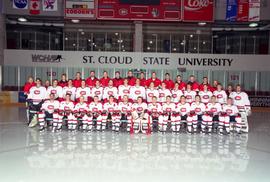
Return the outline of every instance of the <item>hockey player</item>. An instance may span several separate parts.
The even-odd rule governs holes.
[[[220,129],[220,134],[225,133],[223,129],[225,126],[225,130],[228,135],[230,132],[230,123],[232,122],[236,122],[236,130],[239,134],[241,132],[242,122],[241,116],[237,107],[238,106],[233,105],[233,100],[232,98],[228,98],[227,100],[227,104],[225,105],[223,105],[222,112],[221,116],[219,118],[220,122],[220,126],[219,131]]]
[[[172,100],[171,98],[172,102],[177,103],[178,103],[180,98],[183,94],[184,93],[180,90],[179,89],[179,84],[177,83],[175,83],[174,88],[171,92],[172,94]]]
[[[90,75],[86,80],[86,85],[91,88],[95,87],[96,85],[96,81],[98,81],[98,78],[96,78],[95,73],[95,71],[91,71],[90,74]]]
[[[90,96],[91,98],[91,91],[89,87],[86,87],[86,83],[85,80],[81,80],[81,87],[78,87],[76,90],[76,101],[79,102],[79,100],[81,97],[82,95],[85,100],[83,101],[87,102],[91,101]]]
[[[62,101],[63,91],[62,87],[60,86],[58,86],[58,81],[56,78],[54,81],[53,79],[53,83],[51,87],[50,85],[47,90],[47,99],[49,99],[50,95],[50,94],[54,94],[55,95],[55,99],[61,101]]]
[[[240,84],[236,86],[236,91],[231,93],[230,96],[233,100],[234,105],[236,105],[241,115],[242,121],[243,122],[242,124],[243,126],[242,131],[247,132],[249,131],[249,127],[247,117],[251,114],[251,110],[250,101],[246,92],[242,92]]]
[[[148,89],[146,89],[146,99],[147,103],[151,103],[152,101],[152,99],[154,96],[157,97],[159,96],[159,92],[158,91],[154,86],[154,82],[151,82]]]
[[[170,90],[174,88],[174,84],[173,79],[172,81],[169,73],[166,73],[165,76],[165,80],[164,78],[163,83],[167,84],[166,85],[166,88]]]
[[[103,107],[102,118],[102,123],[98,123],[97,129],[100,130],[100,128],[103,132],[106,128],[107,123],[110,122],[112,123],[112,130],[117,132],[119,131],[120,123],[120,112],[118,106],[118,105],[114,100],[116,99],[112,96],[114,95],[110,95],[107,103],[105,103]],[[102,126],[99,125],[101,124]]]
[[[181,75],[177,75],[175,83],[178,83],[178,89],[182,91],[186,90],[186,83],[182,81],[182,79]]]
[[[35,86],[36,86],[36,82],[35,84],[33,77],[29,76],[31,77],[28,77],[28,79],[27,84],[26,82],[23,89],[26,100],[27,100],[27,98],[30,92],[30,89]],[[29,115],[28,104],[26,101],[26,107],[27,119],[27,123],[29,120]]]
[[[41,81],[38,77],[36,80],[36,86],[34,86],[30,89],[29,94],[27,98],[28,107],[29,113],[29,121],[28,123],[29,127],[34,127],[37,123],[36,115],[39,110],[40,112],[40,109],[43,103],[46,98],[46,88],[42,86],[41,85]]]
[[[157,102],[157,97],[155,96],[152,97],[152,102],[148,104],[148,108],[147,108],[149,116],[150,116],[150,126],[152,131],[158,131],[158,123],[162,123],[162,121],[160,121],[164,118],[160,115],[162,114],[162,109],[161,105]]]
[[[113,82],[111,79],[108,83],[108,87],[105,87],[103,91],[103,97],[104,103],[107,102],[108,102],[110,96],[113,96],[113,98],[118,98],[118,92],[117,88],[113,86]]]
[[[205,121],[203,121],[204,118],[202,117],[204,114],[206,110],[206,108],[205,104],[201,102],[201,97],[198,95],[196,95],[195,100],[196,101],[191,104],[191,112],[190,112],[193,117],[193,121],[192,122],[188,122],[188,132],[191,133],[193,127],[193,132],[196,133],[197,131],[199,121],[200,123],[201,121],[201,127],[202,131],[205,131],[205,125],[206,127]]]
[[[196,94],[197,96],[196,91],[193,91],[191,85],[192,84],[187,84],[187,87],[185,91],[184,90],[184,95],[186,98],[186,102],[190,104],[192,104],[195,100],[195,98]]]
[[[132,86],[128,85],[128,79],[124,79],[124,84],[119,86],[118,89],[118,101],[121,102],[124,96],[127,95],[129,98],[130,93],[130,89],[131,87]]]
[[[162,82],[161,87],[158,91],[159,91],[159,95],[158,100],[159,103],[163,103],[166,102],[166,98],[167,96],[171,96],[171,92],[169,89],[168,90],[165,82]]]
[[[217,90],[213,92],[213,95],[216,96],[217,102],[221,104],[222,105],[226,103],[227,101],[227,95],[225,91],[223,90],[222,89],[222,85],[220,84],[217,85]]]
[[[176,124],[175,123],[176,129],[176,131],[178,132],[182,129],[180,128],[184,128],[184,124],[188,122],[192,122],[193,118],[190,115],[190,107],[191,107],[189,103],[186,102],[186,98],[185,96],[181,96],[180,101],[181,102],[177,104],[176,109],[177,113],[179,113],[179,114],[176,118],[175,120]]]
[[[68,118],[68,129],[71,131],[76,131],[77,127],[82,125],[82,129],[85,130],[88,123],[89,117],[88,119],[87,113],[89,109],[87,103],[84,101],[86,100],[84,96],[82,94],[79,98],[79,103],[76,104],[73,113],[74,114],[69,117],[71,118]],[[82,85],[83,87],[83,84]]]
[[[220,103],[218,102],[217,101],[217,97],[212,95],[210,103],[208,103],[206,109],[206,114],[202,117],[204,117],[204,120],[207,125],[207,129],[209,129],[205,131],[208,133],[208,131],[211,135],[213,124],[213,122],[215,126],[219,124],[219,116],[222,110],[222,107]]]
[[[59,112],[59,121],[57,126],[57,130],[61,130],[62,126],[64,122],[63,122],[64,120],[68,122],[65,123],[69,123],[68,118],[69,120],[69,117],[72,113],[74,110],[74,104],[71,99],[72,96],[68,93],[65,96],[65,101],[63,101],[60,103]],[[74,86],[73,88],[75,88]]]
[[[132,98],[133,102],[136,102],[138,99],[138,97],[142,97],[144,101],[146,97],[146,92],[144,87],[140,86],[140,79],[137,79],[136,81],[136,85],[131,87],[130,92],[131,100]]]
[[[140,96],[137,98],[137,102],[132,105],[132,122],[130,127],[132,128],[130,130],[132,133],[133,129],[135,133],[139,133],[140,131],[143,133],[147,133],[150,129],[150,122],[149,117],[147,111],[147,104],[143,102],[143,98]]]
[[[102,120],[102,116],[101,114],[103,110],[103,105],[101,104],[98,96],[94,96],[93,100],[94,101],[89,104],[89,114],[88,112],[89,118],[88,123],[87,130],[90,131],[95,127],[98,125],[101,126]]]
[[[124,95],[122,100],[123,101],[119,103],[118,107],[121,114],[121,119],[120,117],[121,125],[119,126],[127,124],[126,125],[125,127],[122,128],[127,128],[127,131],[130,132],[131,121],[132,119],[131,112],[131,108],[132,104],[129,102],[128,95]]]
[[[157,78],[156,73],[157,72],[152,72],[152,74],[151,78],[149,78],[146,82],[146,87],[149,87],[152,81],[154,83],[154,87],[156,88],[160,86],[161,84],[161,80]]]
[[[212,96],[213,95],[211,91],[208,90],[208,86],[206,83],[203,87],[203,91],[199,91],[199,94],[201,98],[201,102],[207,105],[209,103],[210,99]]]
[[[170,96],[168,96],[166,97],[166,101],[162,106],[162,116],[163,116],[161,120],[160,119],[159,127],[159,131],[166,132],[168,125],[169,122],[171,122],[171,128],[173,132],[176,132],[176,128],[175,123],[177,115],[176,109],[176,105],[170,100],[172,100]],[[174,86],[178,88],[178,84],[177,84]]]
[[[63,94],[62,98],[65,98],[68,93],[70,95],[70,99],[73,101],[75,101],[76,88],[74,86],[73,88],[73,83],[71,79],[69,79],[68,82],[68,86],[64,87],[63,90]]]
[[[104,88],[102,86],[101,88],[100,82],[101,81],[97,80],[95,85],[96,86],[92,88],[92,97],[94,98],[96,95],[99,99],[99,101],[102,101],[103,97],[103,92]]]
[[[58,128],[58,118],[59,120],[58,112],[60,105],[59,101],[55,100],[55,96],[52,92],[49,96],[49,100],[45,101],[42,105],[41,109],[38,115],[38,119],[40,128],[40,131],[42,131],[44,130],[46,126],[50,126],[54,127],[52,129],[53,132],[57,130]]]

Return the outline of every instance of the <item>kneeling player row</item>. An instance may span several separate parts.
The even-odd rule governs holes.
[[[222,105],[216,102],[216,96],[211,96],[211,102],[206,105],[202,103],[199,94],[195,98],[195,102],[191,104],[187,103],[184,95],[180,99],[180,103],[176,104],[172,102],[170,96],[166,96],[166,102],[161,105],[157,102],[157,98],[153,97],[152,102],[148,104],[144,103],[142,97],[138,97],[137,102],[132,104],[128,102],[128,96],[124,96],[122,102],[116,104],[114,97],[110,95],[108,103],[103,104],[100,102],[98,96],[94,97],[94,101],[89,104],[85,103],[84,96],[80,97],[80,102],[75,105],[71,100],[69,94],[67,94],[65,100],[60,103],[54,99],[54,94],[50,94],[50,99],[41,104],[35,105],[29,100],[30,106],[30,122],[34,116],[31,111],[34,110],[38,111],[38,121],[41,130],[44,130],[48,123],[51,123],[53,127],[53,131],[57,130],[61,130],[63,123],[66,123],[69,130],[73,130],[80,129],[86,131],[91,131],[94,129],[100,131],[104,131],[110,124],[113,131],[119,131],[120,127],[125,126],[121,123],[126,123],[125,131],[148,133],[152,132],[156,127],[159,131],[164,132],[170,130],[174,132],[178,132],[181,130],[181,126],[187,126],[183,128],[189,132],[196,132],[199,125],[203,133],[211,133],[213,126],[218,126],[214,129],[221,133],[230,133],[230,123],[234,122],[236,127],[236,131],[240,132],[243,124],[247,124],[246,122],[242,122],[241,114],[235,105],[233,105],[233,101],[230,97],[227,101],[227,104]]]

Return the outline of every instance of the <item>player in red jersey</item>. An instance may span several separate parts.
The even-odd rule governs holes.
[[[105,71],[103,72],[103,76],[100,80],[101,86],[103,87],[107,87],[110,80],[111,80],[108,75],[108,73],[109,72]]]
[[[130,70],[129,70],[127,75],[128,83],[130,86],[134,86],[136,83],[136,79],[133,75],[133,72]]]
[[[199,91],[199,84],[198,84],[194,75],[191,75],[189,78],[188,84],[190,84],[192,88],[192,90],[197,91]]]
[[[152,74],[151,78],[146,81],[146,87],[149,87],[151,82],[155,83],[154,84],[155,89],[156,88],[160,86],[161,84],[161,80],[157,78],[156,73],[157,72],[152,72]]]
[[[95,71],[91,71],[90,74],[90,75],[86,80],[86,85],[90,87],[91,88],[95,86],[96,84],[96,80],[97,82],[98,78],[96,78],[95,73]]]
[[[146,84],[145,73],[143,72],[140,73],[140,79],[139,77],[140,81],[140,85],[144,87],[146,86]]]
[[[73,81],[73,85],[76,89],[77,88],[81,87],[81,80],[82,82],[81,74],[82,73],[78,72],[77,71],[75,79]]]
[[[163,81],[166,85],[166,89],[168,89],[172,90],[174,87],[174,83],[172,79],[171,81],[170,74],[168,73],[165,74],[165,79]]]
[[[120,72],[118,71],[116,71],[115,74],[115,78],[113,80],[113,86],[117,88],[121,85],[123,85],[124,81],[120,76]]]
[[[183,91],[186,90],[186,83],[182,81],[182,79],[181,75],[177,75],[176,80],[177,81],[174,83],[178,83],[179,87],[179,90]]]
[[[58,82],[58,86],[62,87],[63,88],[67,86],[68,84],[68,82],[66,74],[62,74],[61,76],[61,80]]]

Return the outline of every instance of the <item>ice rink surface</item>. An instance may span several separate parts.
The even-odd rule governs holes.
[[[23,107],[7,106],[0,106],[0,168],[1,182],[77,182],[88,181],[108,182],[121,181],[132,182],[187,181],[209,182],[213,181],[226,182],[249,182],[251,181],[270,182],[270,113],[264,112],[256,112],[249,118],[250,124],[250,133],[239,136],[235,135],[223,136],[213,135],[209,136],[200,134],[196,135],[181,134],[177,135],[169,133],[163,134],[156,133],[148,136],[141,134],[131,136],[125,133],[116,134],[111,132],[99,133],[83,133],[79,132],[75,133],[69,133],[65,131],[60,133],[54,133],[48,132],[40,133],[35,129],[30,129],[26,127],[25,120],[25,111]]]

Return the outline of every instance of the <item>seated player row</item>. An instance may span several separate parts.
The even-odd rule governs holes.
[[[143,98],[139,96],[134,104],[130,103],[127,95],[124,95],[121,102],[116,103],[113,96],[109,96],[108,102],[103,104],[100,100],[98,96],[94,96],[93,102],[87,104],[84,100],[84,96],[80,96],[78,103],[74,105],[70,94],[66,94],[64,101],[60,102],[54,99],[55,94],[50,94],[50,99],[39,105],[38,111],[38,118],[40,129],[42,131],[47,127],[52,127],[52,131],[60,131],[64,123],[69,131],[75,131],[78,129],[84,131],[91,131],[95,130],[100,131],[110,130],[118,132],[120,131],[118,130],[138,133],[140,132],[149,134],[154,131],[165,132],[167,131],[178,132],[182,131],[190,133],[196,133],[199,131],[209,135],[214,131],[220,134],[226,134],[230,133],[230,123],[235,123],[236,131],[240,134],[242,127],[242,121],[240,113],[238,109],[233,103],[233,98],[228,98],[225,104],[221,105],[217,100],[217,96],[211,96],[210,102],[206,105],[201,102],[201,97],[198,95],[195,96],[195,101],[191,104],[187,102],[185,96],[180,96],[180,102],[176,104],[172,102],[171,96],[166,96],[166,100],[163,104],[158,103],[157,97],[153,96],[151,102],[147,104],[143,102]],[[30,102],[30,110],[33,105]]]

